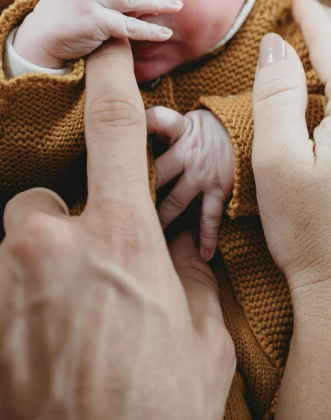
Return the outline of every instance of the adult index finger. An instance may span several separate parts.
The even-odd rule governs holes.
[[[115,200],[122,202],[129,206],[137,206],[136,202],[146,199],[149,195],[146,146],[147,133],[144,106],[134,75],[132,54],[129,44],[126,40],[118,40],[112,39],[91,55],[87,62],[86,98],[85,115],[86,139],[88,155],[88,185],[89,195],[88,206],[96,205],[105,209],[109,208]]]
[[[99,238],[106,238],[106,244],[110,257],[119,264],[119,268],[131,274],[138,280],[149,286],[149,293],[152,289],[160,294],[160,289],[169,290],[169,281],[173,280],[170,294],[163,294],[165,299],[173,298],[174,294],[183,296],[183,292],[174,271],[157,213],[150,196],[148,181],[146,143],[147,135],[145,110],[133,71],[133,60],[128,41],[113,40],[96,51],[89,59],[87,65],[87,93],[85,113],[87,151],[88,153],[88,180],[89,196],[86,210],[83,216]]]

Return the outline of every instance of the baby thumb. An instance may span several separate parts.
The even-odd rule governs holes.
[[[308,133],[305,116],[308,100],[305,72],[296,51],[277,34],[268,34],[261,40],[259,60],[256,72],[253,94],[254,125],[253,167],[256,178],[264,176],[264,171],[270,170],[270,166],[280,165],[284,168],[305,152],[305,148],[311,152],[311,144]]]

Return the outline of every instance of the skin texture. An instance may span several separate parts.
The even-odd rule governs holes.
[[[104,71],[96,72],[105,64],[111,80],[123,89],[124,98],[132,98],[133,86],[123,75],[128,67],[118,68],[119,60],[113,60],[114,54],[126,64],[121,48],[112,50],[111,59],[95,55],[88,70],[96,81],[87,115],[91,118],[87,133],[89,155],[90,195],[88,210],[82,218],[68,219],[65,206],[57,196],[47,191],[31,191],[15,198],[7,208],[5,221],[7,236],[0,248],[1,290],[0,296],[1,388],[0,412],[2,418],[32,419],[42,415],[50,419],[69,418],[74,413],[79,418],[131,418],[175,418],[220,419],[231,375],[225,368],[233,365],[233,351],[220,317],[215,280],[194,249],[191,234],[182,234],[171,247],[174,267],[181,278],[186,300],[169,259],[148,193],[147,174],[140,169],[146,166],[145,129],[137,143],[144,115],[136,93],[137,107],[129,108],[122,125],[108,117],[119,108],[104,108],[123,98],[105,97]],[[315,149],[308,137],[305,122],[306,87],[302,65],[292,48],[286,44],[286,59],[258,69],[254,91],[255,137],[253,163],[262,220],[271,253],[287,276],[294,304],[295,330],[278,406],[277,419],[321,420],[330,418],[330,355],[331,317],[330,250],[331,226],[330,215],[331,197],[327,182],[330,178],[330,106],[326,111],[327,117],[315,132]],[[313,64],[327,84],[326,94],[330,98],[330,55],[325,40],[330,39],[328,9],[318,9],[315,0],[296,0],[295,13],[309,47],[320,48],[325,52],[314,57],[312,50]],[[134,412],[128,402],[140,402],[162,401],[162,406],[176,409],[164,414],[151,405],[134,404]],[[110,399],[111,384],[132,384],[132,377],[140,384],[127,395],[119,385]],[[140,358],[133,375],[130,363],[133,354],[148,355],[149,345],[158,358]],[[187,387],[187,377],[194,378],[194,373],[204,378],[202,389]],[[167,387],[168,372],[175,375],[180,394]],[[124,177],[120,170],[124,160],[132,159],[132,172]],[[142,344],[131,322],[132,316],[148,339]],[[115,330],[120,338],[118,349],[109,346]],[[54,383],[63,385],[63,393],[54,393]],[[300,20],[300,9],[306,5],[306,19]],[[107,379],[112,365],[117,376]],[[77,339],[77,324],[85,334]],[[221,378],[212,376],[219,368],[222,373]],[[122,206],[129,199],[133,198],[129,206]],[[265,61],[265,47],[260,56]],[[70,370],[75,362],[79,369]],[[148,375],[157,371],[160,377]],[[96,349],[102,357],[95,358]],[[48,411],[41,414],[40,406]],[[123,406],[122,394],[127,397]],[[192,366],[185,366],[192,358]],[[189,381],[190,386],[199,381]],[[132,100],[125,102],[132,107]]]
[[[66,2],[49,0],[41,0],[33,12],[25,20],[18,31],[14,43],[15,48],[20,55],[33,63],[46,68],[62,68],[67,61],[89,54],[110,36],[123,37],[139,41],[132,43],[135,62],[135,72],[138,83],[150,80],[167,73],[182,63],[196,59],[202,55],[221,39],[231,26],[246,0],[210,0],[207,8],[204,0],[186,0],[184,6],[176,6],[168,0],[164,0],[160,3],[155,0],[138,0],[133,7],[117,0],[67,0]],[[161,28],[168,28],[175,33],[170,42],[166,41],[172,35],[163,33]],[[72,16],[75,16],[75,25],[72,25]]]
[[[144,57],[139,57],[139,47],[133,44],[133,53],[135,60],[135,73],[138,81],[141,82],[153,79],[169,72],[180,65],[198,58],[204,54],[223,37],[230,28],[245,2],[245,0],[208,0],[208,7],[206,7],[206,0],[185,0],[183,9],[178,14],[172,15],[161,14],[157,16],[142,16],[141,19],[161,25],[164,25],[173,30],[174,34],[173,37],[158,48],[149,55]]]
[[[168,0],[163,0],[160,8],[155,0],[138,0],[133,7],[128,7],[125,2],[97,0],[67,0],[63,3],[52,0],[41,0],[33,12],[27,17],[16,35],[14,45],[18,53],[29,61],[44,67],[62,68],[66,61],[88,54],[111,34],[115,36],[127,36],[126,25],[131,18],[130,25],[136,25],[136,29],[129,34],[133,51],[135,74],[138,82],[149,80],[166,73],[184,62],[192,60],[202,55],[220,40],[229,29],[246,0],[210,0],[209,7],[205,7],[204,0],[186,0],[184,7],[176,7]],[[204,193],[202,204],[200,242],[201,254],[207,262],[213,257],[216,249],[218,230],[225,200],[229,198],[233,186],[234,170],[233,148],[229,137],[219,120],[210,111],[193,111],[184,118],[177,114],[174,126],[170,127],[167,118],[173,114],[170,110],[151,111],[155,119],[149,119],[152,132],[162,131],[163,127],[168,124],[168,135],[175,147],[156,162],[156,170],[166,175],[167,182],[181,173],[182,177],[176,187],[160,205],[159,214],[163,228],[169,225],[190,203],[200,192]],[[171,39],[165,42],[159,35],[161,28],[169,27],[174,33]],[[76,16],[75,25],[68,24],[66,16],[71,19],[72,14]],[[149,28],[154,28],[154,42],[146,41],[152,35]],[[178,131],[177,122],[185,129],[176,137]],[[182,162],[178,162],[176,151],[180,149]],[[117,20],[121,30],[114,28]],[[169,163],[169,156],[176,160]],[[120,13],[131,14],[130,18]],[[180,172],[172,171],[175,166]],[[140,18],[132,21],[133,16]],[[160,163],[168,161],[165,166]]]
[[[188,113],[184,116],[172,110],[160,106],[146,111],[148,133],[157,135],[159,139],[166,140],[170,149],[155,161],[157,175],[156,188],[162,187],[174,178],[179,176],[178,181],[169,194],[159,205],[158,212],[162,227],[166,228],[176,217],[180,215],[197,195],[202,193],[202,202],[200,220],[200,251],[203,258],[208,261],[213,257],[217,246],[218,233],[224,204],[232,192],[234,181],[234,153],[230,138],[226,130],[222,125],[219,119],[207,110],[197,110]]]
[[[284,45],[279,36],[273,35],[263,40],[254,89],[254,109],[255,133],[253,155],[253,165],[260,213],[269,249],[276,263],[285,274],[290,288],[294,313],[294,332],[280,394],[276,416],[276,420],[318,420],[331,418],[331,260],[331,195],[329,185],[331,174],[331,47],[329,41],[331,34],[331,2],[324,1],[324,6],[316,0],[295,0],[293,8],[295,18],[302,31],[310,52],[312,63],[320,78],[326,85],[325,93],[328,101],[325,113],[326,117],[315,130],[313,141],[309,139],[305,116],[307,103],[307,92],[304,70],[296,53],[290,45],[285,44],[285,58],[263,67],[268,54],[273,51],[275,57],[281,57]]]
[[[172,35],[172,31],[167,28],[141,21],[136,18],[147,13],[177,13],[183,6],[182,0],[141,0],[133,2],[129,0],[69,0],[65,1],[41,0],[27,17],[17,31],[14,42],[15,49],[24,58],[33,63],[46,68],[61,68],[65,66],[67,61],[82,57],[91,53],[105,41],[112,37],[119,38],[127,38],[139,40],[165,41]]]
[[[33,420],[37,418],[70,420],[137,419],[218,420],[222,418],[236,363],[233,343],[224,325],[216,280],[210,268],[201,258],[190,233],[182,233],[168,248],[149,192],[146,151],[146,120],[144,106],[134,77],[132,55],[128,42],[115,40],[96,51],[87,61],[86,110],[85,114],[89,197],[86,209],[81,217],[69,217],[67,207],[56,194],[44,189],[31,190],[17,196],[7,206],[4,219],[6,237],[0,247],[0,419]]]

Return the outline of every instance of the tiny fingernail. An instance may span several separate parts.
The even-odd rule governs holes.
[[[183,1],[181,0],[170,0],[172,4],[176,6],[177,7],[182,8],[183,6]]]
[[[169,36],[172,36],[173,35],[173,31],[165,27],[162,27],[161,29],[163,33]]]
[[[202,254],[202,258],[206,261],[208,262],[211,258],[211,250],[207,248],[203,248],[201,254]]]
[[[260,46],[259,63],[261,68],[273,63],[286,59],[286,54],[285,43],[281,36],[273,33],[265,35],[262,40]]]

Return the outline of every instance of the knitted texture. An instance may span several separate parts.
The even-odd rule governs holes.
[[[84,171],[84,162],[77,168],[76,160],[82,161],[81,156],[85,150],[84,125],[83,119],[85,96],[84,87],[85,63],[82,59],[76,61],[71,75],[60,77],[50,77],[46,75],[29,75],[6,81],[4,74],[1,59],[0,68],[0,192],[2,197],[8,198],[20,191],[37,186],[51,187],[62,194],[72,204],[71,211],[74,215],[80,213],[86,200],[86,187],[85,182],[86,176],[77,180],[75,174],[73,181],[71,175],[73,166],[80,172]],[[6,39],[13,28],[19,24],[38,2],[37,0],[18,1],[2,14],[0,22],[0,53],[2,57]],[[155,176],[151,146],[148,147],[150,184],[153,198],[155,198],[154,186]]]
[[[251,161],[253,125],[251,94],[261,38],[268,32],[280,33],[298,51],[304,65],[310,97],[307,118],[310,135],[324,116],[325,99],[322,86],[311,66],[307,49],[291,15],[291,0],[257,0],[252,12],[239,32],[226,46],[161,78],[160,83],[153,90],[143,89],[142,94],[146,107],[162,105],[184,113],[203,106],[209,109],[223,122],[230,134],[235,149],[235,186],[219,235],[219,254],[212,264],[221,288],[221,302],[225,321],[235,343],[238,361],[238,367],[228,401],[225,420],[270,420],[274,415],[280,383],[286,361],[292,330],[293,316],[290,297],[285,278],[275,265],[268,251],[258,211]],[[50,187],[57,190],[69,204],[72,214],[81,214],[86,200],[86,162],[83,117],[84,103],[84,60],[77,60],[71,75],[63,77],[43,75],[25,75],[6,82],[0,62],[0,195],[6,199],[18,192],[34,186]],[[0,20],[0,47],[1,57],[9,32],[32,10],[38,0],[20,0],[4,12]],[[152,195],[155,176],[152,153],[148,146],[150,182]]]

